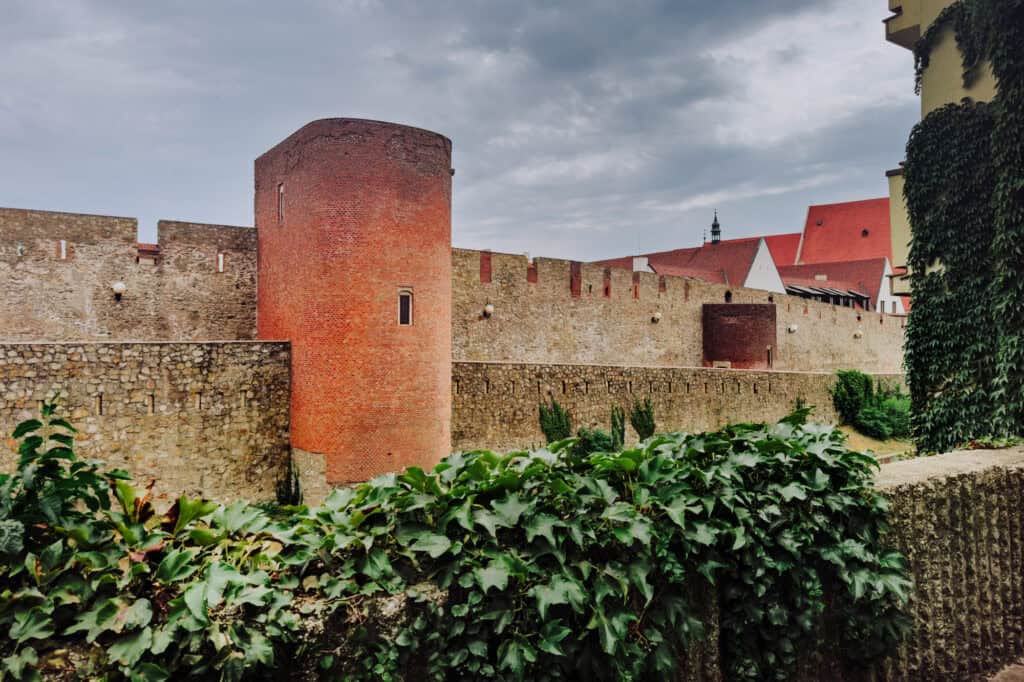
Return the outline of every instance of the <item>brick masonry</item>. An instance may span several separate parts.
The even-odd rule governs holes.
[[[110,466],[126,468],[141,485],[156,478],[156,500],[164,506],[182,493],[225,501],[238,499],[271,500],[275,498],[275,484],[287,459],[289,446],[289,355],[287,343],[245,342],[223,343],[0,343],[0,432],[6,438],[20,421],[38,416],[39,402],[60,395],[61,412],[79,429],[76,448],[80,456],[105,460]],[[0,450],[0,469],[11,470],[15,466],[14,441],[7,439]]]
[[[702,307],[703,366],[716,366],[715,362],[728,362],[730,368],[743,369],[771,369],[774,363],[774,354],[778,348],[777,336],[776,305],[769,303],[752,304],[734,303],[705,304]]]
[[[453,250],[453,361],[465,361],[687,367],[701,367],[704,360],[702,326],[703,304],[724,303],[728,291],[734,304],[775,304],[777,352],[773,353],[774,370],[823,371],[854,368],[877,373],[901,373],[905,318],[829,305],[781,294],[650,273],[634,273],[630,271],[556,259],[535,258],[532,273],[526,256],[490,253],[490,282],[481,281],[481,251],[457,249]],[[489,318],[481,313],[489,302],[495,311]],[[609,280],[609,295],[604,294],[606,275]],[[661,314],[659,322],[653,322],[656,312]]]
[[[255,297],[256,233],[250,228],[162,221],[157,226],[162,253],[155,263],[139,260],[136,245],[137,223],[136,219],[16,209],[0,209],[0,341],[160,341],[249,339],[255,336]],[[110,286],[119,280],[128,286],[121,300],[116,300]],[[217,254],[224,254],[224,272],[217,272]]]
[[[599,426],[608,431],[612,404],[629,409],[635,401],[650,397],[660,431],[698,431],[716,428],[730,422],[778,420],[791,412],[798,397],[815,407],[814,420],[834,424],[836,417],[828,388],[835,382],[832,373],[749,371],[723,369],[459,362],[453,365],[453,447],[458,450],[487,449],[506,451],[544,444],[538,421],[538,404],[554,398],[572,413],[574,428]],[[883,381],[902,383],[903,375],[879,375]],[[627,426],[627,438],[636,438],[631,426]]]
[[[304,452],[325,454],[328,483],[353,482],[411,465],[431,466],[449,452],[451,356],[451,141],[436,133],[388,123],[347,119],[326,119],[308,124],[256,160],[255,213],[259,244],[258,328],[260,338],[290,340],[293,354],[292,444]],[[404,291],[412,295],[412,324],[399,325],[399,297]]]

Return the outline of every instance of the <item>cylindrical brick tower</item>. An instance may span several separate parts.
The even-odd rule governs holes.
[[[294,449],[326,459],[327,484],[358,481],[413,465],[430,467],[449,452],[451,401],[451,140],[429,131],[390,123],[351,119],[326,119],[309,123],[255,161],[255,221],[258,232],[258,337],[291,341],[292,352],[291,438]]]

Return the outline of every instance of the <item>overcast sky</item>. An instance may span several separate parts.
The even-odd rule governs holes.
[[[704,0],[543,2],[539,0],[450,1],[300,0],[3,0],[0,15],[0,206],[137,216],[142,239],[153,239],[158,218],[252,225],[252,161],[310,119],[332,116],[373,118],[415,125],[445,134],[454,142],[453,242],[457,246],[558,257],[589,259],[698,244],[717,207],[726,238],[800,230],[809,204],[885,196],[885,170],[899,163],[907,135],[918,115],[910,52],[884,42],[884,0]]]

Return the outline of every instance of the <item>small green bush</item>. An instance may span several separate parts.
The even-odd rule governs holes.
[[[656,427],[652,404],[650,398],[645,398],[643,402],[637,401],[633,405],[630,416],[630,420],[633,427],[636,431],[641,441],[644,441],[654,435]]]
[[[589,455],[598,452],[612,452],[621,449],[621,446],[616,446],[615,438],[613,435],[598,429],[588,429],[584,428],[579,430],[574,444],[572,448],[573,454],[580,457]]]
[[[878,440],[889,440],[893,435],[892,426],[888,415],[884,410],[879,407],[870,405],[861,409],[856,418],[856,422],[853,425],[859,432],[865,435]]]
[[[539,404],[539,417],[541,430],[549,444],[572,437],[571,415],[552,397],[549,405]]]
[[[894,438],[904,439],[910,436],[910,397],[902,393],[898,386],[885,386],[880,381],[876,387],[871,377],[856,370],[837,371],[837,380],[831,390],[836,410],[844,423],[852,426],[860,433],[879,440]]]
[[[884,398],[881,402],[881,409],[886,416],[891,430],[891,438],[906,439],[911,436],[911,423],[910,419],[911,403],[909,396],[903,395],[897,395]]]
[[[874,383],[871,377],[857,370],[841,370],[836,373],[837,379],[831,390],[835,408],[844,424],[855,425],[860,411],[873,403],[874,395]]]
[[[613,405],[611,409],[611,435],[614,446],[614,449],[621,449],[624,444],[625,438],[625,414],[623,409],[619,406]]]

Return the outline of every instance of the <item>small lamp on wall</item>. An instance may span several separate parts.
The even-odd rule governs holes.
[[[854,337],[855,339],[859,339],[863,337],[863,332],[861,329],[857,329],[854,333]]]
[[[112,284],[111,288],[114,294],[115,300],[119,302],[124,294],[127,290],[126,284],[122,281],[117,281]]]
[[[483,309],[483,317],[489,319],[493,314],[495,310],[494,305],[488,302]]]
[[[791,334],[795,334],[798,330],[798,325],[796,324],[790,324],[787,328],[787,332]]]
[[[659,311],[657,311],[652,315],[651,322],[655,324],[659,323],[662,318],[662,313]]]

